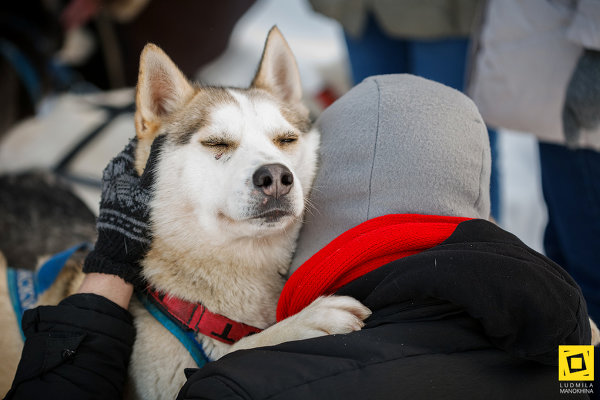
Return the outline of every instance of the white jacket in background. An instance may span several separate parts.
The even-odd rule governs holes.
[[[575,66],[584,48],[600,50],[600,0],[489,0],[483,16],[483,24],[475,42],[477,46],[474,55],[468,92],[478,107],[486,123],[493,127],[533,133],[543,142],[565,144],[562,126],[562,111],[566,89]],[[581,132],[577,146],[581,148],[588,148],[600,151],[600,132]]]

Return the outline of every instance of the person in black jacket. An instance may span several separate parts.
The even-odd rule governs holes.
[[[315,206],[303,228],[292,265],[292,273],[278,304],[278,320],[294,314],[316,297],[333,293],[355,296],[374,312],[362,330],[345,335],[334,335],[232,353],[198,370],[185,370],[189,379],[179,393],[179,399],[300,399],[563,398],[558,378],[558,345],[589,345],[592,336],[585,303],[578,285],[558,265],[524,245],[517,238],[489,222],[489,147],[485,127],[474,104],[459,92],[427,80],[406,75],[369,77],[326,110],[317,122],[322,134],[322,160],[310,202]],[[120,398],[133,332],[129,314],[97,294],[77,294],[55,307],[40,307],[24,316],[27,340],[15,382],[7,398]],[[117,244],[125,239],[110,230],[99,236],[98,251],[90,260],[88,276],[107,276],[123,282],[135,275],[136,254],[124,257]],[[101,207],[123,215],[137,207],[123,207],[110,201],[112,171],[124,171],[109,165]],[[146,193],[152,179],[127,178],[137,193]],[[145,231],[133,234],[115,224],[115,230],[142,243],[151,235]],[[84,284],[81,291],[103,294],[101,286]],[[146,222],[142,206],[134,218]],[[128,292],[114,302],[126,306]]]
[[[461,93],[437,83],[408,75],[386,75],[367,78],[322,113],[317,123],[322,135],[320,168],[311,195],[312,212],[307,213],[291,268],[292,272],[278,302],[278,320],[295,313],[317,296],[333,293],[355,297],[373,311],[361,331],[281,344],[277,346],[232,353],[192,373],[180,392],[179,399],[564,399],[558,377],[558,345],[590,345],[591,333],[585,301],[577,284],[561,267],[526,246],[519,239],[488,221],[490,207],[489,192],[490,152],[485,126],[473,102]],[[590,393],[582,390],[579,396],[586,399]]]

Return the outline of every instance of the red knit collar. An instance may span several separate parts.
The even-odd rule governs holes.
[[[199,303],[194,303],[160,293],[154,289],[148,286],[146,293],[149,299],[165,314],[177,324],[185,330],[189,330],[200,333],[225,343],[232,344],[236,342],[244,337],[261,331],[261,329],[232,320],[222,315],[211,312],[203,305]]]
[[[410,214],[392,214],[369,220],[343,233],[314,255],[296,270],[287,281],[279,299],[277,311],[277,321],[281,320],[298,312],[320,296],[335,293],[338,289],[357,278],[395,260],[418,253],[440,244],[454,232],[458,224],[471,218]]]

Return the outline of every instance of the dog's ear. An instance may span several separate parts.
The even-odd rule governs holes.
[[[293,104],[302,102],[302,91],[300,75],[294,56],[286,41],[278,28],[275,25],[270,31],[268,35],[256,76],[253,79],[251,87],[261,88],[268,91],[284,102]]]
[[[160,48],[153,44],[147,44],[143,50],[140,59],[140,66],[136,94],[136,104],[135,123],[138,139],[152,140],[157,133],[161,119],[171,113],[190,99],[195,94],[192,86],[184,75],[173,62]]]

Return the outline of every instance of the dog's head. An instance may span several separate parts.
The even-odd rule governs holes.
[[[166,135],[156,170],[155,198],[152,204],[152,216],[156,235],[207,235],[204,240],[228,241],[242,237],[262,237],[279,234],[300,221],[304,207],[304,202],[315,174],[318,142],[318,133],[312,130],[307,109],[303,104],[300,77],[293,54],[278,29],[274,27],[269,33],[259,67],[250,87],[246,89],[196,86],[190,83],[164,52],[152,43],[146,46],[141,56],[137,90],[135,122],[138,141],[136,167],[140,173],[145,165],[153,140],[160,135]]]

